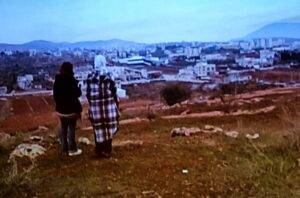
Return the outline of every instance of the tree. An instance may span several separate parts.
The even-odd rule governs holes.
[[[183,101],[188,99],[189,98],[191,94],[191,90],[182,86],[178,85],[170,85],[168,86],[167,86],[161,91],[161,95],[162,97],[169,106],[171,106],[175,104]]]

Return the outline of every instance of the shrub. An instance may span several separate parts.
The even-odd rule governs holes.
[[[177,103],[179,103],[183,101],[188,99],[190,97],[191,93],[190,89],[179,85],[169,85],[162,89],[161,94],[162,97],[167,104],[167,105],[171,106]]]

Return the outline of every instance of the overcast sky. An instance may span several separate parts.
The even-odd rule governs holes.
[[[149,43],[153,42],[176,41],[222,41],[242,37],[266,24],[286,19],[293,18],[293,21],[298,21],[300,13],[300,0],[0,0],[0,43],[21,43],[39,39],[59,42],[64,41],[73,42],[77,41],[98,40],[115,39],[113,38]]]

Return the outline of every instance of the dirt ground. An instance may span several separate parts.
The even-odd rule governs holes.
[[[123,122],[118,133],[115,138],[112,156],[107,159],[97,158],[94,154],[94,146],[79,144],[83,151],[81,156],[61,158],[58,153],[58,144],[56,140],[58,128],[57,120],[51,111],[28,112],[32,117],[27,116],[28,124],[32,123],[32,119],[36,119],[30,128],[20,128],[24,123],[18,123],[18,117],[24,122],[26,116],[21,112],[16,115],[7,117],[0,125],[3,131],[17,129],[23,132],[13,131],[14,138],[0,146],[1,179],[0,184],[0,196],[5,197],[135,197],[300,197],[300,167],[298,163],[300,150],[300,99],[300,89],[294,88],[286,88],[254,92],[235,96],[227,95],[224,102],[218,99],[200,98],[195,98],[169,108],[160,101],[139,99],[122,101],[121,105]],[[9,155],[14,148],[31,135],[38,135],[44,137],[44,144],[47,149],[46,154],[32,161],[25,158],[18,158],[17,164],[7,163]],[[223,133],[211,134],[201,133],[197,135],[188,137],[183,136],[171,137],[172,129],[178,127],[194,127],[205,128],[205,124],[220,127],[225,131],[236,131],[240,134],[235,138],[228,137]],[[79,125],[77,137],[86,137],[93,141],[93,133],[84,117]],[[189,115],[214,112],[219,110],[223,115],[194,117]],[[255,140],[249,140],[244,136],[248,134],[259,133],[259,138]],[[46,132],[36,130],[39,125],[45,125],[50,129]],[[152,121],[145,119],[151,110],[155,115]],[[139,117],[141,121],[129,123],[127,119]],[[168,119],[163,116],[180,116],[180,119]],[[275,107],[268,111],[257,111],[271,106]],[[251,112],[246,114],[238,113],[242,111]],[[15,120],[9,125],[8,120],[12,121],[14,116]],[[42,103],[34,101],[37,106]]]

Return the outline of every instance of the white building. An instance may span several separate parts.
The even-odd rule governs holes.
[[[214,64],[209,64],[204,62],[200,62],[195,65],[197,66],[194,66],[194,72],[197,76],[202,77],[208,76],[216,74],[216,65]]]
[[[226,60],[227,59],[226,55],[224,55],[217,53],[219,54],[207,54],[202,57],[204,59],[207,61],[212,60]]]
[[[9,56],[13,54],[14,53],[10,50],[6,50],[4,51],[5,55]]]
[[[275,56],[275,52],[268,50],[260,50],[260,57],[261,65],[273,65],[274,60]]]
[[[238,63],[238,65],[242,67],[249,68],[259,67],[261,63],[261,60],[258,58],[242,57],[240,58],[236,58],[236,63]]]
[[[96,57],[95,55],[94,62],[94,69],[96,70],[100,70],[100,68],[105,68],[107,64],[106,58],[102,55],[97,55]]]
[[[223,83],[227,83],[240,82],[247,82],[251,80],[252,78],[252,76],[248,74],[243,73],[236,71],[230,71],[227,76],[227,77],[224,78]]]
[[[119,62],[121,64],[125,64],[130,66],[133,65],[142,65],[151,66],[151,62],[150,61],[146,61],[148,60],[144,57],[142,56],[134,56],[132,57],[123,59],[119,59],[118,63]]]
[[[22,89],[27,90],[32,88],[33,75],[29,74],[27,74],[23,76],[18,76],[17,79],[17,85]]]
[[[203,62],[199,62],[194,66],[189,66],[183,69],[180,69],[178,75],[181,76],[192,79],[207,77],[212,75],[216,74],[216,65],[214,64],[208,64]]]
[[[201,52],[201,48],[193,47],[187,47],[184,49],[184,53],[187,57],[188,58],[193,57],[200,56]]]

